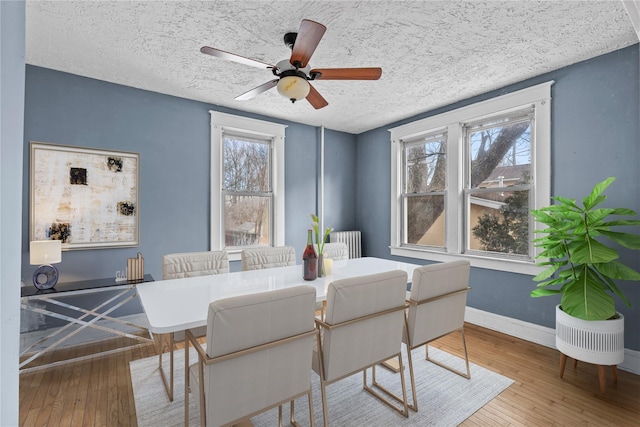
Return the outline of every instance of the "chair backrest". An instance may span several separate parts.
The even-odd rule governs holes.
[[[308,391],[311,386],[311,367],[313,344],[316,336],[312,334],[307,337],[283,344],[271,346],[248,354],[240,355],[205,366],[206,425],[223,425]],[[306,285],[285,289],[224,299],[209,304],[207,323],[207,354],[213,358],[222,356],[309,332],[315,331],[314,319],[316,292],[314,287]]]
[[[345,260],[349,258],[349,253],[347,245],[343,242],[332,242],[330,243],[325,243],[323,250],[323,257],[326,259],[341,260]],[[317,244],[316,249],[317,251]]]
[[[353,278],[333,281],[328,288],[325,323],[335,326],[331,329],[323,329],[323,367],[326,381],[333,381],[360,370],[377,362],[385,360],[400,352],[404,325],[404,309],[407,280],[407,272],[398,270]],[[389,313],[371,317],[341,326],[336,325],[399,307],[399,309]]]
[[[280,247],[269,247],[250,249],[246,249],[242,251],[241,255],[242,271],[296,265],[296,260],[295,249],[290,246],[284,246]]]
[[[227,251],[207,251],[203,252],[179,253],[164,255],[162,261],[163,279],[170,279],[227,273],[229,272],[229,261]]]
[[[464,260],[422,266],[414,270],[410,298],[419,304],[411,304],[408,311],[408,332],[412,346],[418,346],[463,327],[469,281],[470,263]],[[426,300],[430,302],[419,303]]]

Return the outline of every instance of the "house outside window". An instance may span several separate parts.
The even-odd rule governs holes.
[[[529,211],[550,204],[550,89],[553,81],[525,89],[391,129],[392,169],[391,255],[438,261],[467,258],[474,266],[533,274],[540,270],[535,265],[536,248],[532,245],[533,231],[537,227]]]
[[[242,249],[261,246],[280,246],[284,244],[284,133],[286,126],[274,123],[211,111],[211,250],[227,250],[231,260],[239,260]]]

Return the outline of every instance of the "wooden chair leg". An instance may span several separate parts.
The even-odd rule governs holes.
[[[574,369],[578,367],[577,366],[578,360],[576,359],[574,359],[573,363],[573,367]]]
[[[561,353],[560,360],[560,370],[559,374],[560,378],[562,378],[564,373],[565,368],[567,359],[567,357],[565,354]]]
[[[601,394],[605,394],[606,380],[605,365],[598,365],[598,371],[600,390]]]
[[[611,366],[613,377],[614,384],[615,382],[616,384],[618,379],[617,374],[617,365],[613,365]]]

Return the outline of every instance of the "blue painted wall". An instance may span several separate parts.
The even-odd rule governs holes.
[[[324,180],[325,190],[324,205],[325,227],[330,227],[337,231],[342,230],[358,230],[355,213],[356,209],[356,201],[355,197],[356,191],[356,135],[329,130],[325,130],[325,176]]]
[[[554,79],[552,90],[552,194],[580,199],[589,192],[594,184],[612,175],[618,179],[607,191],[608,198],[605,207],[627,207],[640,212],[640,199],[639,62],[638,45],[629,47],[488,93],[373,130],[357,136],[357,222],[363,232],[363,250],[366,255],[393,259],[390,255],[390,141],[389,128],[447,111]],[[555,306],[560,300],[552,297],[533,299],[528,294],[535,286],[531,276],[474,268],[471,277],[472,290],[468,300],[469,306],[517,319],[555,328]],[[621,288],[632,302],[633,308],[629,309],[621,302],[617,305],[626,318],[625,347],[640,351],[640,282],[622,283]],[[640,252],[621,249],[622,261],[640,270]]]
[[[29,140],[95,148],[140,152],[140,247],[111,249],[66,251],[59,266],[61,282],[114,276],[116,270],[123,270],[127,259],[140,251],[145,258],[145,270],[157,278],[161,278],[161,257],[167,253],[209,250],[210,184],[210,109],[286,124],[285,165],[285,244],[294,246],[301,259],[311,221],[309,214],[317,211],[317,176],[315,172],[319,161],[319,128],[246,113],[203,103],[118,85],[34,66],[27,66],[26,75],[23,193],[22,214],[22,276],[28,285],[35,267],[29,265],[28,247],[29,235]],[[355,222],[355,135],[325,130],[325,144],[331,160],[326,162],[326,174],[330,177],[325,184],[325,192],[333,198],[327,207],[337,212],[327,217],[326,223],[336,227],[353,227]],[[231,269],[239,270],[238,262]]]
[[[209,110],[213,109],[287,124],[285,189],[286,193],[286,244],[294,246],[301,257],[311,212],[317,212],[318,184],[317,179],[320,133],[318,128],[254,115],[202,103],[112,84],[27,65],[25,107],[24,181],[22,240],[22,275],[28,281],[34,269],[28,262],[28,144],[30,140],[80,146],[141,152],[141,244],[139,248],[89,250],[65,252],[60,266],[62,281],[113,276],[115,271],[123,268],[125,259],[141,251],[145,257],[147,270],[156,277],[161,277],[161,256],[170,252],[207,250],[209,246]],[[636,45],[482,95],[357,135],[325,130],[325,224],[340,230],[359,229],[363,231],[363,250],[366,255],[390,258],[390,163],[389,128],[550,80],[556,81],[552,88],[552,194],[580,198],[597,182],[611,175],[619,179],[608,192],[608,206],[624,206],[640,211],[639,88],[638,49]],[[474,268],[469,306],[549,327],[554,327],[556,298],[531,299],[528,294],[534,286],[530,276]],[[640,350],[640,283],[626,283],[621,286],[634,305],[633,310],[619,304],[620,310],[626,317],[626,348]],[[640,253],[622,250],[623,261],[640,269]]]

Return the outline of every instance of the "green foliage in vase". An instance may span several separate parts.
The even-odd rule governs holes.
[[[324,245],[329,235],[333,230],[333,228],[327,227],[325,230],[322,240],[320,240],[319,225],[319,219],[315,214],[311,214],[312,223],[312,227],[315,233],[316,241],[318,249],[318,253],[319,255],[323,253]]]
[[[582,199],[582,206],[578,206],[575,199],[560,197],[552,197],[558,204],[531,211],[532,215],[541,223],[545,224],[547,228],[535,232],[546,234],[534,240],[534,244],[544,250],[536,257],[549,260],[537,264],[548,268],[532,279],[539,282],[536,289],[531,292],[531,297],[537,297],[561,294],[561,306],[563,311],[572,316],[586,320],[605,320],[614,317],[616,313],[613,293],[629,306],[632,306],[613,280],[640,280],[640,274],[634,270],[618,261],[619,255],[618,250],[605,244],[609,240],[626,248],[636,250],[640,249],[640,235],[616,231],[615,227],[640,225],[640,219],[611,219],[611,216],[638,216],[634,210],[623,208],[595,208],[607,199],[602,193],[614,182],[616,178],[611,177],[595,185],[590,194]]]

